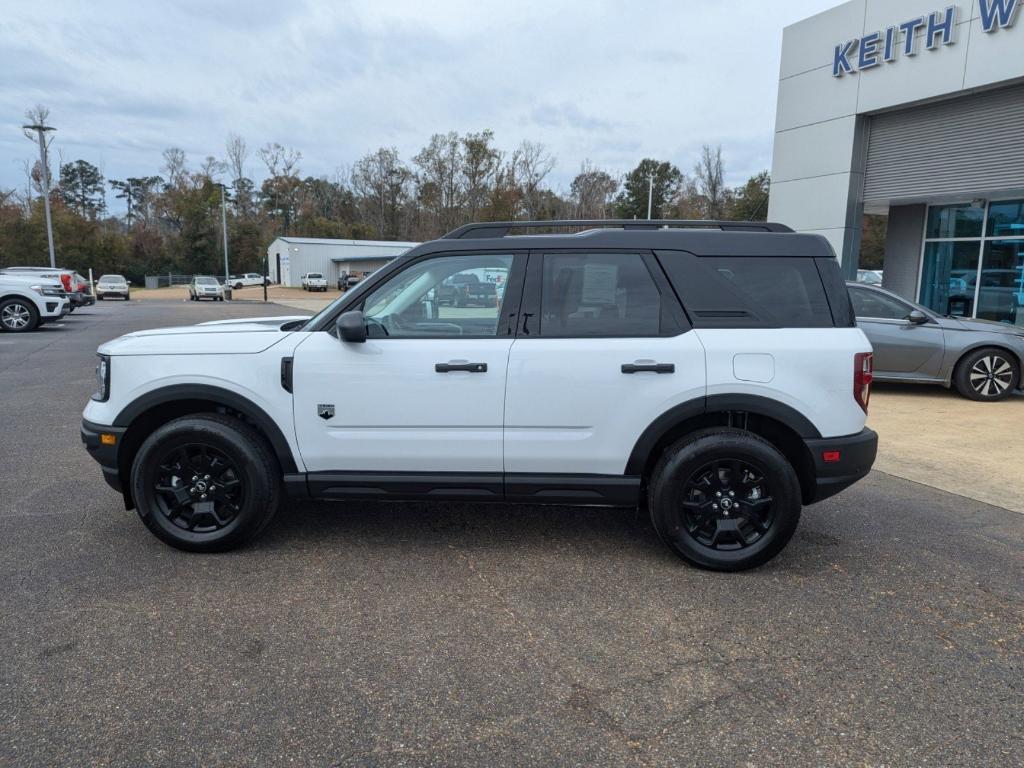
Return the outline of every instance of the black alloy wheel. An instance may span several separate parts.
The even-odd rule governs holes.
[[[790,540],[799,522],[802,500],[800,484],[793,467],[777,447],[754,433],[720,426],[700,431],[683,438],[666,449],[649,475],[647,499],[653,525],[664,543],[678,556],[697,567],[722,571],[740,571],[761,565],[776,556]]]
[[[169,545],[189,551],[210,552],[231,549],[257,536],[274,516],[280,500],[281,470],[271,447],[259,432],[239,418],[221,414],[204,413],[178,418],[156,429],[142,444],[132,463],[131,489],[139,516],[152,533]]]
[[[199,443],[176,447],[159,462],[159,472],[153,481],[153,489],[159,510],[171,523],[184,530],[197,533],[208,533],[223,529],[236,517],[244,500],[246,491],[234,462],[223,453],[205,444]]]
[[[774,521],[773,502],[764,469],[738,459],[715,460],[700,468],[690,476],[685,486],[680,513],[681,522],[687,534],[703,546],[722,551],[742,549],[754,544],[767,534]]]

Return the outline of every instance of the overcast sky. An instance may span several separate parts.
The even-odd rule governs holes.
[[[208,154],[223,157],[226,134],[240,133],[251,147],[248,174],[258,180],[264,173],[254,149],[272,140],[302,151],[301,174],[330,176],[379,146],[396,146],[407,162],[434,132],[494,130],[498,147],[509,150],[525,139],[542,142],[558,160],[551,182],[564,191],[584,159],[619,175],[647,156],[669,161],[690,173],[702,143],[723,144],[729,183],[736,184],[770,164],[782,27],[837,4],[839,0],[648,0],[641,2],[518,0],[498,3],[485,0],[253,0],[231,4],[208,0],[106,2],[7,0],[0,24],[0,188],[24,187],[23,161],[38,156],[19,130],[25,109],[39,102],[49,108],[57,133],[54,147],[66,161],[81,158],[98,165],[109,179],[158,174],[164,147],[182,146],[193,166]]]

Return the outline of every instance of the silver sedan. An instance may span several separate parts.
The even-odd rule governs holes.
[[[1024,360],[1024,327],[982,320],[943,316],[878,287],[850,282],[848,286],[858,324],[873,344],[875,380],[952,386],[965,397],[980,401],[1001,401],[1020,389],[1022,364]]]

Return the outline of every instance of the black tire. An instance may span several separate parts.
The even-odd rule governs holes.
[[[29,332],[40,326],[40,319],[38,310],[30,300],[17,297],[12,297],[0,303],[0,327],[4,332],[13,333]]]
[[[124,298],[125,301],[130,301],[130,293],[126,293],[125,297]]]
[[[740,571],[756,567],[775,557],[791,539],[801,517],[801,494],[799,482],[791,463],[772,445],[757,435],[739,430],[719,428],[697,432],[677,442],[665,450],[650,476],[648,499],[652,522],[660,537],[671,550],[691,564],[701,568],[719,571]]]
[[[1019,387],[1021,380],[1020,363],[1015,356],[1004,350],[996,348],[982,348],[968,353],[958,363],[953,382],[958,392],[968,399],[985,402],[995,402],[1007,398]]]
[[[102,295],[97,295],[97,301],[102,301],[104,300],[104,296]]]
[[[243,287],[241,283],[236,283],[233,287],[234,290],[239,290]]]
[[[256,537],[270,522],[279,506],[281,495],[281,471],[272,449],[257,431],[239,419],[217,414],[200,414],[176,419],[157,429],[141,446],[133,462],[131,477],[132,489],[139,516],[152,533],[169,545],[179,549],[197,552],[216,552],[234,548]],[[203,490],[211,497],[197,500]],[[182,473],[194,473],[190,478]]]

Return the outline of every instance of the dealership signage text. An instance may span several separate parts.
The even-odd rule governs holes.
[[[832,70],[833,77],[840,77],[896,61],[899,56],[914,57],[919,53],[920,42],[928,51],[955,44],[960,13],[958,6],[949,6],[943,10],[914,18],[879,32],[874,32],[835,46]],[[980,20],[984,32],[991,33],[1012,26],[1018,11],[1024,0],[978,0]],[[918,35],[923,32],[920,41]]]

